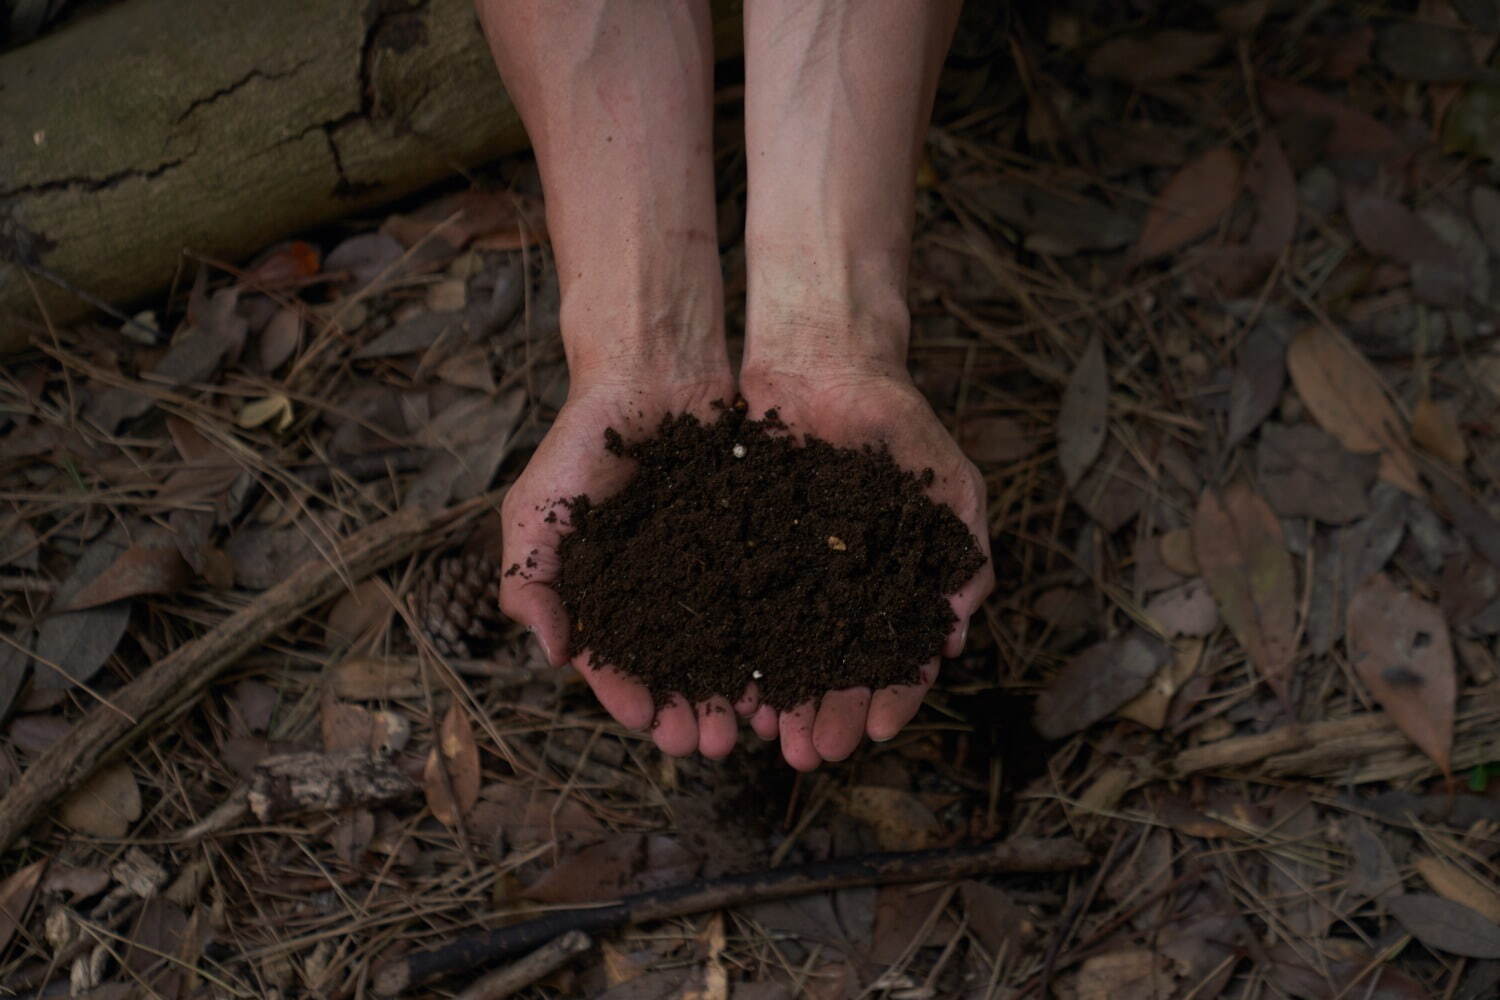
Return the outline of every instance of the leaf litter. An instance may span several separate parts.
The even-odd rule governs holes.
[[[664,761],[645,735],[618,730],[571,671],[553,672],[521,631],[503,629],[482,659],[442,654],[424,628],[459,628],[474,609],[457,599],[413,613],[409,599],[441,557],[488,542],[443,534],[430,552],[358,580],[247,656],[171,726],[154,725],[0,861],[0,990],[185,995],[209,982],[229,996],[357,995],[384,961],[564,906],[605,902],[624,891],[919,846],[942,850],[1005,835],[1082,838],[1097,869],[828,893],[665,920],[615,932],[523,995],[966,996],[1493,996],[1500,722],[1495,646],[1500,627],[1493,268],[1500,245],[1495,88],[1472,37],[1495,5],[1465,2],[1310,17],[1272,5],[1052,5],[998,30],[983,5],[967,5],[925,153],[912,265],[911,372],[985,478],[999,584],[914,722],[898,737],[801,781],[749,735],[727,762]],[[97,323],[47,332],[0,377],[0,613],[16,646],[0,645],[0,794],[133,677],[312,560],[336,560],[343,538],[406,504],[439,508],[512,482],[566,396],[557,289],[534,167],[520,155],[400,210],[273,245],[236,275],[189,257],[186,289],[143,304],[160,344]],[[268,823],[230,813],[240,793],[314,768],[387,782]],[[727,328],[743,333],[742,233],[725,239]],[[719,142],[726,216],[742,211],[741,142],[730,127]],[[117,936],[103,949],[67,913]],[[731,88],[717,111],[735,125],[742,106]]]

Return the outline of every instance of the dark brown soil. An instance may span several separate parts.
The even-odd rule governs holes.
[[[667,417],[653,438],[630,444],[610,430],[604,443],[611,454],[637,462],[637,473],[623,491],[599,504],[584,495],[568,501],[574,530],[562,538],[559,590],[572,622],[572,646],[641,679],[660,699],[678,691],[694,703],[716,693],[734,701],[754,679],[766,704],[785,710],[840,688],[912,683],[921,665],[938,655],[955,619],[947,600],[985,561],[978,545],[955,513],[924,495],[933,473],[914,474],[897,466],[883,447],[841,448],[811,437],[799,446],[771,414],[766,422],[751,421],[733,407],[708,426],[691,416]]]

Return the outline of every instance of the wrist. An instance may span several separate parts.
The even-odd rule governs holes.
[[[884,260],[839,259],[818,254],[758,250],[752,258],[747,305],[747,329],[743,370],[747,373],[777,371],[802,374],[814,379],[907,378],[906,359],[911,326],[904,288],[904,255],[899,276]]]

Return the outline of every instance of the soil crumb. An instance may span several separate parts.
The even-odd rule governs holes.
[[[753,680],[764,703],[784,711],[840,688],[915,683],[920,666],[938,655],[955,619],[947,599],[983,565],[985,556],[953,510],[925,496],[932,470],[919,475],[898,467],[884,447],[844,448],[810,437],[799,445],[771,411],[763,421],[748,420],[740,404],[706,425],[691,415],[668,416],[653,437],[629,444],[613,429],[605,434],[607,451],[638,466],[624,490],[599,503],[580,495],[567,502],[573,529],[561,539],[558,590],[570,617],[572,651],[590,650],[595,658],[642,680],[661,702],[677,691],[693,703],[717,694],[733,702]]]

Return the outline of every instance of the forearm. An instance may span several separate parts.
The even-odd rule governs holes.
[[[750,335],[746,349],[746,368],[777,364],[804,367],[851,362],[885,369],[903,368],[909,322],[904,298],[914,211],[915,176],[938,77],[957,17],[958,0],[811,0],[748,0],[746,7],[746,108],[750,195],[746,235],[750,266]]]
[[[659,3],[606,0],[554,3],[543,0],[479,0],[477,6],[497,64],[532,139],[546,196],[548,226],[562,287],[561,325],[573,379],[629,379],[644,374],[676,381],[694,381],[727,368],[722,330],[722,292],[716,241],[712,153],[712,45],[707,1]]]

